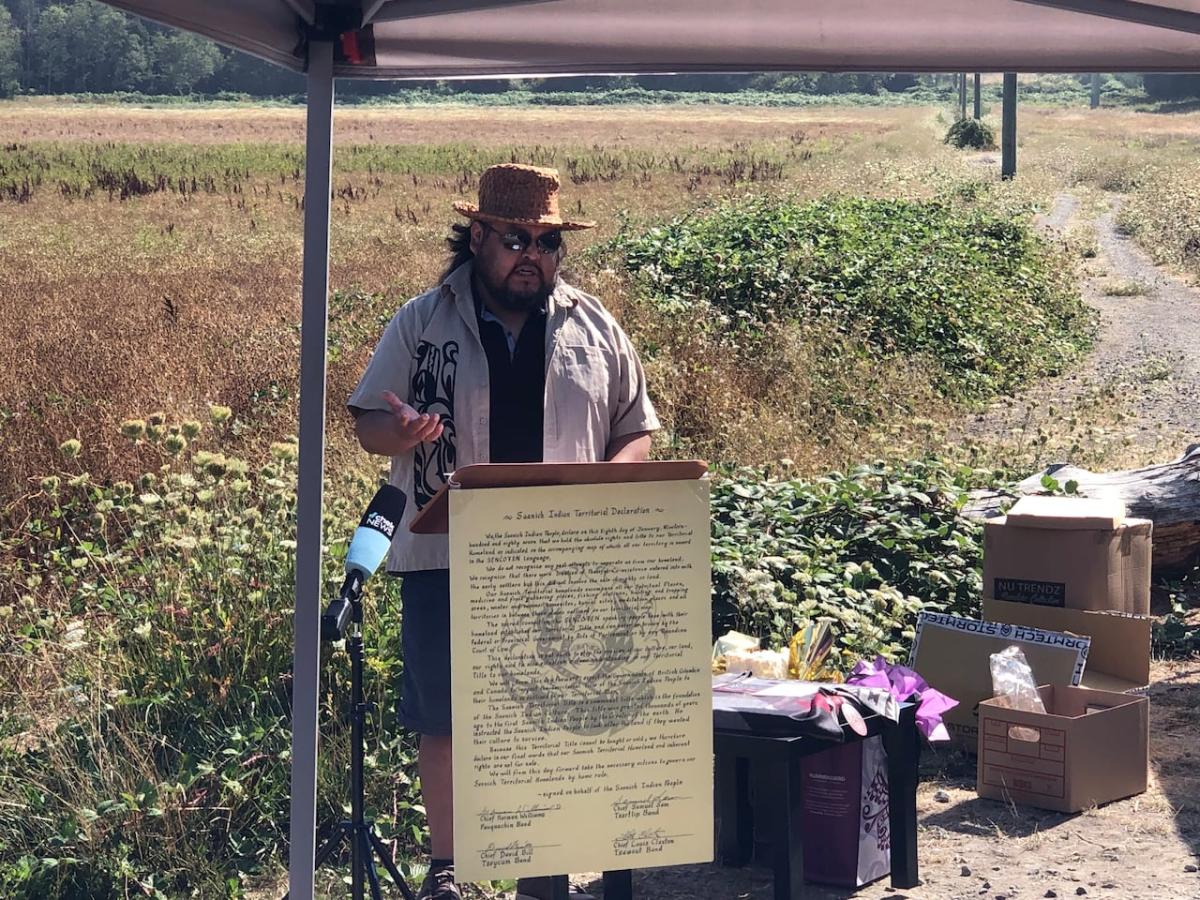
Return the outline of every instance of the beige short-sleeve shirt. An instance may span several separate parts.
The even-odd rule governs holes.
[[[398,572],[448,567],[448,538],[444,535],[414,535],[407,526],[457,467],[489,461],[489,365],[479,335],[471,283],[471,263],[466,263],[436,287],[406,302],[390,321],[347,406],[364,410],[388,410],[381,393],[388,389],[421,413],[437,413],[444,421],[442,437],[391,459],[390,481],[408,497],[404,517],[393,541],[387,565],[389,571]],[[656,430],[661,426],[648,396],[642,366],[626,334],[597,299],[561,281],[547,301],[543,458],[546,462],[589,462],[605,460],[606,449],[614,439],[634,433]]]

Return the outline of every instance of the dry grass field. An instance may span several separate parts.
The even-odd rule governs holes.
[[[122,199],[119,184],[67,192],[51,167],[23,203],[15,191],[0,203],[0,313],[8,325],[0,335],[0,354],[16,363],[0,375],[0,418],[6,437],[0,474],[6,493],[16,492],[52,463],[54,447],[69,437],[84,440],[84,463],[94,474],[130,472],[136,466],[111,439],[120,420],[160,411],[191,416],[211,401],[233,406],[249,440],[293,431],[299,285],[302,111],[294,110],[146,110],[16,102],[0,105],[0,141],[10,146],[48,140],[72,157],[65,181],[102,168],[117,180],[155,158],[186,182]],[[372,315],[333,303],[330,400],[345,396],[379,330],[376,318],[425,287],[438,270],[451,201],[473,193],[477,171],[491,161],[514,158],[557,164],[569,178],[564,194],[573,214],[596,218],[602,226],[571,244],[572,257],[614,234],[622,221],[649,222],[718,197],[767,192],[813,197],[836,191],[881,196],[928,197],[956,179],[993,176],[978,161],[942,146],[935,110],[591,109],[347,109],[338,113],[331,287],[373,295]],[[754,378],[726,369],[717,356],[704,394],[666,359],[653,374],[660,406],[728,426],[728,441],[696,447],[708,456],[750,463],[789,457],[811,472],[852,459],[874,438],[849,422],[821,428],[825,437],[814,447],[803,417],[803,358],[780,364],[794,374],[791,406],[764,397]],[[1028,177],[1002,190],[1014,203],[1048,203],[1059,180],[1084,164],[1076,149],[1066,164],[1052,146],[1044,164],[1027,155]],[[584,286],[600,293],[635,333],[644,326],[602,260],[574,268]],[[900,368],[866,387],[880,393],[880,409],[896,403],[909,419],[919,382]],[[331,421],[335,453],[345,438],[344,423],[336,412]],[[916,398],[924,418],[939,418],[936,400]],[[1030,140],[1044,141],[1037,115],[1030,117]],[[196,172],[211,179],[193,190]]]
[[[13,495],[52,465],[57,444],[71,436],[84,440],[84,465],[96,474],[132,472],[139,464],[113,436],[120,420],[162,411],[186,417],[213,401],[234,407],[249,442],[294,432],[303,116],[302,109],[156,109],[12,101],[0,106],[0,143],[67,154],[60,163],[45,163],[41,186],[14,186],[0,208],[0,354],[13,362],[0,376],[0,484]],[[1148,166],[1178,176],[1200,132],[1200,116],[1032,108],[1022,111],[1019,179],[996,183],[997,154],[962,154],[941,144],[947,112],[925,108],[864,109],[612,108],[493,109],[342,109],[337,113],[331,284],[334,291],[370,294],[371,303],[333,302],[332,450],[344,447],[345,423],[337,411],[378,332],[380,316],[429,284],[438,268],[452,200],[472,194],[478,169],[498,159],[528,159],[557,165],[569,179],[564,194],[573,214],[597,219],[601,227],[571,241],[572,260],[618,231],[696,207],[713,198],[767,193],[809,198],[835,193],[918,199],[969,181],[986,182],[1002,207],[1048,211],[1064,189],[1089,197],[1113,188],[1147,187]],[[571,266],[572,276],[603,297],[634,333],[685,352],[650,363],[657,400],[668,416],[670,447],[728,461],[765,464],[786,456],[807,472],[846,464],[887,447],[936,446],[944,431],[929,424],[953,415],[903,363],[885,372],[859,371],[877,429],[807,418],[804,346],[769,362],[777,390],[764,396],[762,372],[745,372],[685,334],[658,334],[601,259]],[[117,184],[148,169],[171,174],[162,186]],[[65,188],[91,171],[107,173],[103,186]],[[1171,204],[1147,189],[1142,205],[1162,216]],[[696,439],[698,418],[724,439]],[[1178,226],[1151,239],[1164,246],[1180,239]],[[679,358],[703,359],[704,373],[679,365]],[[1177,207],[1183,191],[1164,185]]]
[[[662,151],[688,146],[723,147],[735,142],[776,141],[787,137],[793,124],[816,137],[861,137],[893,132],[913,121],[911,109],[785,109],[709,107],[567,107],[482,109],[471,105],[416,108],[342,107],[335,112],[335,144],[440,145],[464,142],[485,146],[542,145],[553,148],[602,146],[613,149],[625,146]],[[5,141],[111,141],[137,143],[152,142],[201,144],[239,142],[300,144],[304,139],[304,111],[302,107],[203,108],[111,107],[38,101],[9,103],[0,110],[0,133]]]
[[[0,375],[0,418],[6,433],[0,479],[13,492],[48,466],[58,442],[78,436],[92,473],[132,471],[112,437],[120,420],[160,411],[193,416],[210,401],[231,405],[248,430],[274,437],[293,431],[300,258],[302,113],[295,110],[108,110],[16,103],[0,107],[0,141],[55,140],[70,148],[102,149],[115,141],[180,148],[179,171],[212,170],[220,181],[209,191],[179,192],[171,187],[125,200],[102,189],[84,199],[63,194],[49,178],[26,202],[3,202],[0,213],[0,313],[10,325],[0,336],[0,355],[23,363]],[[509,157],[555,163],[572,178],[564,192],[573,214],[597,219],[602,227],[570,245],[573,256],[614,234],[622,217],[647,222],[718,196],[749,191],[794,191],[802,197],[871,186],[876,193],[930,193],[946,171],[964,171],[966,164],[938,144],[930,111],[826,112],[636,110],[349,110],[338,114],[331,287],[376,296],[371,316],[333,304],[330,405],[347,394],[379,330],[377,317],[430,284],[441,264],[441,238],[454,217],[449,202],[472,193],[479,167]],[[749,432],[730,442],[743,462],[790,458],[826,464],[786,422],[793,410],[768,408],[731,372],[716,372],[710,395],[683,401],[732,419],[745,401],[770,414],[777,438]],[[602,263],[579,273],[636,331],[638,323]],[[660,403],[669,408],[686,387],[665,364],[656,381]],[[362,148],[389,155],[394,172],[358,155]],[[345,436],[345,424],[336,412],[331,421],[335,453]],[[203,155],[213,144],[231,152],[228,160]],[[927,159],[912,154],[922,141],[932,150]]]

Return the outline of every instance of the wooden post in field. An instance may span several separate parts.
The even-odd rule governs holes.
[[[966,119],[967,97],[967,91],[966,87],[967,81],[967,74],[962,72],[959,76],[959,108],[960,106],[959,119]]]
[[[1002,140],[1002,170],[1001,174],[1003,179],[1010,179],[1015,176],[1016,168],[1016,141],[1017,77],[1016,73],[1005,73],[1003,77]]]
[[[974,103],[973,116],[975,120],[981,119],[981,73],[974,73]]]
[[[1101,77],[1100,73],[1093,73],[1091,83],[1091,97],[1090,108],[1095,109],[1099,107],[1100,103],[1100,83]]]

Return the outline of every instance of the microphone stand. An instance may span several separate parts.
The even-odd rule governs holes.
[[[407,900],[415,900],[413,893],[396,867],[371,822],[365,819],[363,770],[364,754],[364,725],[369,704],[365,703],[363,690],[364,646],[362,635],[363,611],[362,597],[363,575],[355,569],[349,573],[338,596],[324,613],[321,620],[321,639],[327,641],[337,641],[344,635],[347,624],[352,626],[347,637],[346,648],[350,658],[352,683],[351,694],[351,819],[342,821],[333,826],[330,837],[315,855],[314,868],[319,869],[342,844],[343,839],[349,841],[352,857],[351,883],[353,900],[364,900],[364,877],[370,888],[372,900],[383,900],[380,883],[375,864],[376,855]]]

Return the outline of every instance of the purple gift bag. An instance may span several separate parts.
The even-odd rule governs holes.
[[[857,888],[890,873],[890,846],[887,759],[880,737],[836,746],[802,759],[804,876],[807,881]]]

